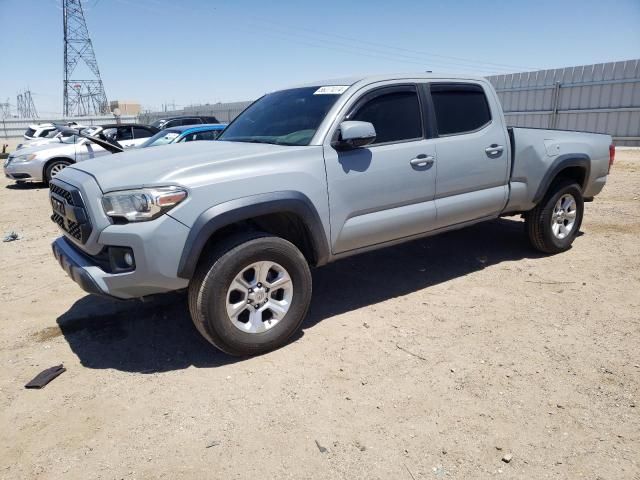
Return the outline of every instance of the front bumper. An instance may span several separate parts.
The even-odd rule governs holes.
[[[190,229],[167,214],[150,221],[115,224],[105,213],[100,200],[103,194],[94,178],[77,168],[71,167],[63,170],[51,183],[50,195],[54,212],[52,219],[59,225],[64,236],[53,243],[54,254],[65,271],[86,291],[123,299],[136,298],[186,288],[189,281],[177,276],[179,262]],[[125,249],[131,252],[134,260],[134,269],[119,270],[113,269],[112,252]]]
[[[92,274],[93,269],[97,268],[89,262],[72,247],[64,237],[60,237],[52,244],[52,248],[54,256],[64,271],[84,290],[89,293],[99,295],[108,295],[106,291],[98,285]],[[93,274],[96,275],[95,270]]]
[[[189,229],[171,217],[165,215],[153,221],[109,226],[99,233],[99,243],[103,248],[112,247],[125,247],[131,249],[135,262],[135,269],[130,271],[115,273],[107,271],[104,267],[104,258],[100,259],[87,253],[65,236],[58,238],[52,245],[54,255],[67,274],[84,290],[90,293],[125,299],[135,298],[182,289],[188,287],[188,281],[177,276],[178,263]]]
[[[42,182],[43,163],[36,161],[23,162],[13,163],[10,159],[5,160],[4,167],[4,171],[5,177],[13,180]]]

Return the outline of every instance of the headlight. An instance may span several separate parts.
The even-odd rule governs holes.
[[[187,190],[177,187],[159,187],[146,189],[123,191],[109,193],[103,196],[102,201],[103,207],[106,214],[111,217],[120,217],[132,222],[152,220],[173,208],[187,197]]]
[[[27,154],[23,155],[19,155],[14,157],[13,156],[11,162],[14,163],[22,163],[30,161],[36,158],[36,154]]]

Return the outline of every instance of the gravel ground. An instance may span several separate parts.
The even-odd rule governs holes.
[[[261,357],[238,360],[219,353],[199,338],[187,315],[184,296],[175,293],[146,302],[120,303],[88,296],[69,280],[51,256],[49,245],[58,232],[50,220],[46,189],[39,186],[15,187],[5,180],[0,180],[0,233],[18,232],[20,240],[1,244],[0,317],[0,478],[130,479],[135,478],[335,478],[356,479],[507,478],[640,479],[640,150],[620,151],[605,192],[587,206],[582,231],[570,251],[556,256],[540,256],[528,247],[519,218],[505,219],[349,259],[314,271],[314,302],[302,332],[286,347]],[[26,390],[22,386],[44,368],[62,363],[68,370],[42,390]]]

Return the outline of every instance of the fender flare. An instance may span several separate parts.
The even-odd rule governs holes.
[[[571,167],[579,167],[585,169],[585,176],[583,185],[580,186],[584,188],[590,176],[591,158],[586,154],[575,153],[562,155],[554,160],[544,175],[533,198],[533,203],[538,204],[547,192],[553,181],[562,170]]]
[[[178,278],[191,279],[196,269],[199,258],[208,241],[214,233],[222,228],[237,222],[264,215],[276,213],[290,213],[298,215],[303,221],[309,231],[317,265],[321,265],[327,263],[329,256],[329,249],[326,234],[319,215],[310,199],[302,193],[294,191],[281,191],[240,198],[216,205],[203,212],[197,219],[190,231],[184,246],[177,272]]]

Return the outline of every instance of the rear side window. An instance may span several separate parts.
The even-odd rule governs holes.
[[[200,124],[203,122],[198,118],[185,118],[180,120],[180,125],[186,126],[187,125]]]
[[[403,141],[422,137],[421,115],[417,92],[413,91],[404,91],[382,94],[370,100],[357,110],[355,114],[351,116],[350,120],[363,121],[372,123],[376,131],[376,139],[374,144]]]
[[[144,128],[138,127],[133,127],[133,134],[135,139],[151,137],[153,135],[152,132]]]
[[[182,125],[181,120],[179,119],[175,119],[167,121],[159,128],[165,129],[170,128],[171,128]]]
[[[484,91],[481,86],[470,84],[431,84],[431,92],[439,135],[446,135],[468,133],[479,129],[491,122],[491,115],[489,107]]]
[[[188,134],[180,141],[186,142],[205,140],[211,141],[216,140],[219,135],[222,131],[199,131],[201,132],[196,132]]]
[[[121,141],[132,140],[133,138],[132,131],[131,127],[117,127],[116,139],[117,141]]]

